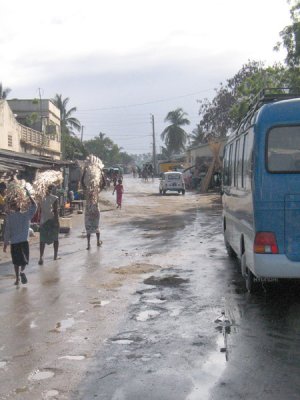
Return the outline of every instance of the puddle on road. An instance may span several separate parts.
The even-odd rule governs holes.
[[[141,274],[153,272],[161,268],[159,265],[150,264],[144,263],[135,263],[130,265],[122,267],[116,268],[111,269],[111,272],[122,275],[128,275]]]
[[[31,321],[30,326],[31,329],[36,328],[38,327],[35,321]]]
[[[34,371],[29,375],[28,380],[32,381],[36,381],[43,380],[51,378],[55,375],[53,371],[49,370],[45,370],[41,371],[39,370],[35,370],[37,371]]]
[[[181,306],[176,307],[172,306],[169,311],[169,315],[172,317],[175,317],[179,316],[184,309],[184,308],[185,307]]]
[[[65,320],[63,320],[61,321],[56,324],[56,326],[55,330],[59,332],[63,332],[67,330],[67,329],[72,327],[73,326],[75,322],[74,318],[69,318]]]
[[[16,387],[15,392],[16,394],[23,393],[27,391],[28,391],[28,387],[24,386],[25,387],[17,388]]]
[[[166,302],[168,300],[164,299],[154,298],[156,299],[146,299],[145,301],[146,303],[157,304],[161,304]]]
[[[110,301],[102,300],[95,300],[97,301],[93,301],[88,304],[94,305],[94,307],[98,307],[96,306],[101,307],[107,305],[111,302]]]
[[[114,343],[124,345],[126,345],[130,344],[134,342],[133,340],[125,339],[118,339],[114,340],[111,340],[113,344]]]
[[[150,319],[153,319],[157,317],[157,316],[161,314],[158,311],[154,310],[146,310],[141,312],[137,315],[136,320],[139,321],[144,322]]]
[[[58,358],[60,359],[64,359],[74,361],[80,361],[85,359],[87,357],[83,356],[73,356],[68,355],[64,356]]]
[[[185,279],[181,278],[177,275],[169,275],[171,276],[159,277],[152,276],[144,280],[144,284],[155,286],[167,286],[171,287],[178,286],[184,283],[188,283],[190,279]]]
[[[82,343],[82,341],[87,339],[87,337],[77,336],[73,336],[66,342],[71,343]]]
[[[8,279],[12,278],[15,278],[15,275],[11,274],[7,274],[9,275],[2,275],[0,276],[0,280],[4,280],[10,278]],[[1,258],[0,260],[1,262]]]
[[[186,399],[191,400],[208,399],[211,390],[220,378],[226,367],[226,360],[223,353],[219,350],[224,346],[223,336],[220,336],[217,341],[217,350],[212,352],[203,366],[198,372],[199,376],[201,376],[201,380],[197,381],[195,379],[195,386],[193,390]]]
[[[57,397],[59,395],[59,391],[57,390],[51,390],[47,391],[43,396],[43,399],[47,400],[48,399],[52,399],[50,398]]]

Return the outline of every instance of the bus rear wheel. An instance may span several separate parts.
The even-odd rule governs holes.
[[[247,267],[246,261],[246,257],[245,253],[243,253],[241,259],[241,268],[242,274],[245,280],[245,284],[246,288],[249,293],[253,293],[256,291],[257,287],[257,285],[255,281],[255,277],[251,270]]]
[[[224,236],[224,241],[226,249],[227,252],[229,257],[232,258],[236,258],[236,254],[235,252],[228,242]]]

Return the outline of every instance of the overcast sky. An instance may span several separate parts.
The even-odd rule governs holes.
[[[0,42],[0,83],[12,89],[9,98],[38,98],[40,89],[43,98],[53,98],[57,93],[70,98],[70,107],[76,106],[78,111],[74,116],[78,118],[84,127],[84,140],[91,139],[102,131],[129,154],[152,152],[152,137],[151,114],[154,114],[157,148],[161,145],[160,134],[167,124],[163,121],[168,112],[181,107],[188,113],[191,124],[186,130],[190,134],[199,120],[197,99],[211,98],[219,84],[230,78],[249,60],[263,61],[269,64],[283,59],[284,53],[274,53],[273,48],[279,38],[279,32],[290,23],[289,5],[286,0],[134,0],[53,0],[46,2],[39,0],[18,0],[11,2],[0,0],[1,19]]]

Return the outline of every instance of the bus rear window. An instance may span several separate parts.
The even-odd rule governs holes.
[[[268,135],[267,152],[267,167],[268,171],[277,173],[300,172],[300,126],[285,126],[283,127],[275,127],[270,130]]]

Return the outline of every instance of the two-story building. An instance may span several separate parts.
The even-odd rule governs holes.
[[[44,127],[40,126],[43,132],[21,124],[20,121],[26,122],[26,116],[30,117],[36,106],[29,100],[14,100],[8,101],[4,100],[0,100],[0,172],[1,178],[17,171],[22,176],[27,177],[32,179],[38,169],[58,169],[69,163],[61,160],[61,145],[60,122],[60,110],[49,100],[42,100],[43,112],[41,121]],[[38,124],[34,126],[38,129]],[[18,117],[19,112],[19,121]]]
[[[1,142],[1,149],[12,149],[19,147],[16,151],[45,156],[55,159],[61,159],[61,140],[60,117],[60,111],[51,100],[44,99],[40,100],[21,100],[15,99],[4,102],[3,107],[0,106],[0,119],[3,118],[4,123],[2,126],[0,121],[0,134],[4,141],[7,135],[7,147],[3,147]]]

